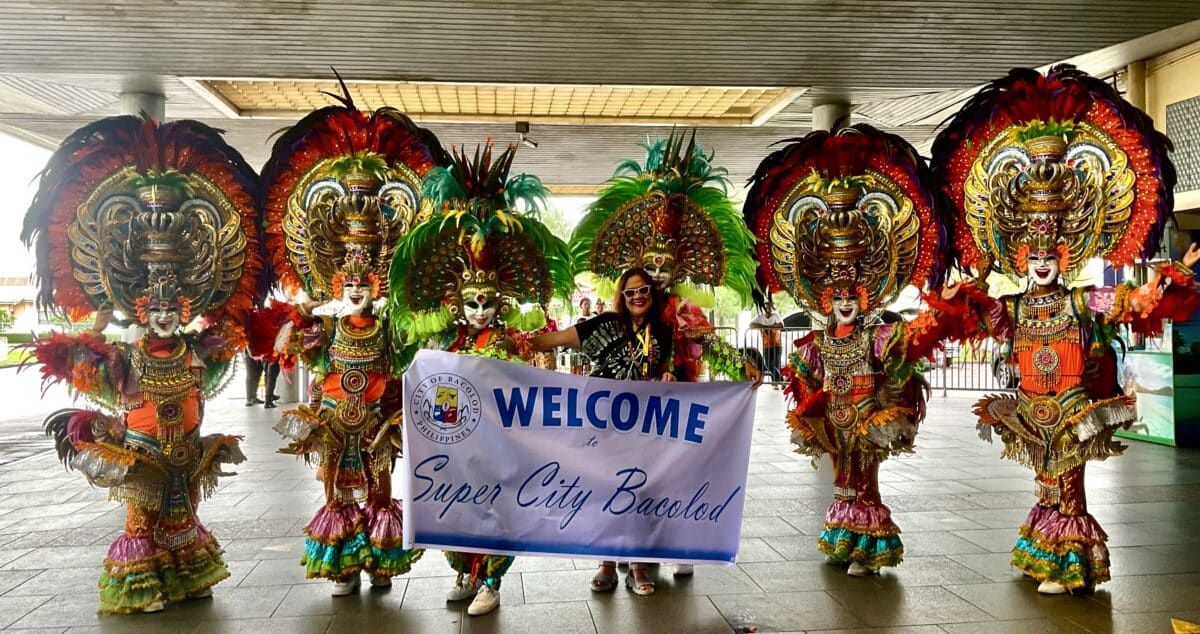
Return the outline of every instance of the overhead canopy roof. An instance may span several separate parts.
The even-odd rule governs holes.
[[[120,112],[121,91],[147,91],[165,94],[168,118],[197,118],[227,131],[231,142],[257,165],[269,154],[269,135],[324,101],[335,66],[366,108],[386,104],[406,109],[450,144],[476,144],[489,135],[500,142],[515,140],[513,121],[530,121],[539,147],[519,151],[516,169],[534,172],[553,185],[589,187],[606,179],[619,159],[638,155],[642,138],[666,133],[669,122],[703,126],[698,137],[742,183],[774,141],[806,133],[814,104],[843,100],[853,105],[854,119],[901,133],[918,145],[927,143],[937,125],[977,86],[1019,66],[1040,66],[1071,59],[1100,75],[1200,38],[1200,3],[1171,0],[1013,0],[1001,4],[969,0],[745,2],[450,2],[181,0],[171,1],[0,3],[0,128],[50,147],[83,123]]]

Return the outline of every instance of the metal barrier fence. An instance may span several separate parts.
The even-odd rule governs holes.
[[[940,390],[944,393],[951,390],[988,391],[1001,391],[1015,388],[1016,378],[1014,371],[997,358],[997,352],[990,342],[966,346],[954,343],[946,343],[944,350],[935,351],[933,360],[926,360],[925,377],[933,390]],[[726,341],[738,348],[766,374],[768,352],[763,346],[763,330],[750,328],[743,332],[739,341],[735,334],[726,336]],[[794,349],[796,341],[808,335],[812,329],[804,328],[784,328],[781,332],[782,353],[781,366],[786,366],[786,355]],[[767,376],[764,381],[771,382],[777,377]]]
[[[1016,377],[1013,370],[997,359],[997,350],[989,343],[970,345],[947,343],[943,350],[935,351],[933,359],[927,360],[924,375],[933,390],[939,390],[944,394],[953,390],[976,391],[1004,391],[1016,387]],[[734,327],[717,327],[715,331],[727,344],[740,350],[764,373],[764,383],[781,383],[781,376],[768,367],[768,362],[775,362],[776,358],[763,345],[763,330],[750,328],[740,333]],[[785,328],[780,331],[781,344],[777,359],[780,369],[787,365],[787,354],[795,349],[795,343],[812,332],[811,328]],[[585,373],[590,362],[587,357],[576,350],[563,350],[557,354],[557,370]]]

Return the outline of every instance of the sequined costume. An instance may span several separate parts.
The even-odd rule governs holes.
[[[792,406],[787,419],[798,452],[818,458],[828,453],[834,465],[834,496],[817,546],[833,561],[851,563],[852,575],[899,564],[903,554],[900,531],[879,496],[878,465],[890,455],[911,451],[924,410],[925,385],[921,375],[921,362],[945,334],[948,321],[928,311],[910,323],[872,325],[876,314],[910,284],[919,288],[940,278],[947,266],[940,245],[943,226],[930,173],[909,143],[861,124],[832,134],[818,130],[768,156],[756,171],[745,207],[745,220],[758,239],[759,276],[768,291],[786,290],[803,306],[826,317],[827,329],[798,341],[784,372],[790,383],[784,390]]]
[[[462,151],[454,155],[451,167],[433,169],[423,182],[424,195],[434,204],[433,216],[413,229],[401,242],[391,269],[392,294],[388,309],[411,342],[432,345],[447,351],[518,361],[531,359],[526,334],[538,331],[546,325],[545,309],[554,294],[568,301],[574,278],[566,245],[536,218],[548,194],[539,178],[526,174],[508,177],[516,148],[511,147],[494,158],[490,143],[469,157]],[[512,556],[446,551],[447,560],[458,575],[450,598],[467,598],[478,588],[480,593],[468,611],[473,616],[495,608],[503,575],[515,560]],[[522,305],[534,305],[523,313]]]
[[[398,240],[414,225],[421,210],[420,178],[445,156],[435,137],[392,108],[361,113],[347,97],[341,105],[316,110],[281,135],[263,172],[268,243],[281,284],[292,294],[304,292],[313,302],[298,307],[294,318],[278,337],[279,348],[306,364],[314,376],[310,403],[284,413],[276,429],[290,444],[281,452],[299,455],[320,466],[326,501],[305,528],[307,539],[302,561],[308,578],[324,578],[339,583],[334,594],[348,593],[340,584],[356,584],[365,569],[375,585],[386,585],[391,577],[406,573],[423,552],[402,548],[402,508],[392,496],[391,473],[400,451],[400,392],[398,379],[412,353],[394,336],[391,324],[377,312],[387,297],[387,270]]]
[[[1136,418],[1133,397],[1123,394],[1117,384],[1115,343],[1123,324],[1142,332],[1161,332],[1162,318],[1186,319],[1198,306],[1191,269],[1178,264],[1158,267],[1159,278],[1145,287],[1068,288],[1063,279],[1071,280],[1090,258],[1103,257],[1116,268],[1153,254],[1172,204],[1175,171],[1167,157],[1168,140],[1154,129],[1149,117],[1123,100],[1108,84],[1064,65],[1045,74],[1020,68],[982,90],[953,119],[934,144],[934,168],[940,184],[961,218],[954,236],[964,264],[977,270],[982,280],[993,267],[1027,285],[1028,291],[996,300],[977,292],[964,324],[969,332],[989,335],[1007,343],[1021,378],[1016,394],[986,396],[976,407],[981,435],[990,441],[993,431],[1005,442],[1004,456],[1033,468],[1038,500],[1022,527],[1013,552],[1013,565],[1042,583],[1043,593],[1091,587],[1110,579],[1105,531],[1087,511],[1083,480],[1085,463],[1120,454],[1125,447],[1112,439],[1115,431],[1129,428]]]
[[[126,531],[110,546],[99,583],[101,613],[161,611],[164,602],[209,595],[211,587],[229,576],[219,544],[196,517],[197,506],[213,493],[224,464],[243,461],[236,436],[200,434],[205,402],[225,385],[231,360],[246,344],[240,324],[261,295],[256,173],[216,130],[191,120],[161,124],[138,117],[114,117],[87,125],[66,138],[42,173],[39,190],[25,218],[24,241],[36,246],[40,305],[59,309],[77,321],[98,310],[94,332],[74,335],[57,333],[29,344],[46,382],[64,381],[97,409],[66,409],[52,414],[44,425],[65,465],[82,472],[91,484],[109,489],[109,498],[126,503]],[[147,329],[133,344],[109,343],[99,334],[114,308]],[[181,333],[194,317],[201,318],[196,332]]]
[[[577,269],[589,271],[603,280],[613,282],[629,267],[645,267],[659,287],[669,292],[663,321],[675,325],[673,370],[679,380],[698,381],[707,367],[713,375],[723,374],[738,380],[744,379],[745,362],[740,352],[719,338],[701,308],[714,306],[714,296],[701,288],[724,286],[735,291],[744,304],[749,304],[755,286],[753,250],[754,240],[726,192],[725,170],[712,166],[712,157],[695,143],[694,132],[690,138],[683,134],[646,144],[647,156],[644,164],[629,159],[620,163],[613,178],[606,183],[571,236],[571,249]]]

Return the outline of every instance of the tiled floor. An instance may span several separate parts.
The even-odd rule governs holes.
[[[333,599],[326,583],[305,582],[298,561],[303,542],[300,529],[317,506],[321,492],[305,465],[273,452],[280,443],[271,428],[273,413],[226,398],[210,407],[207,430],[243,434],[249,462],[199,512],[224,545],[233,576],[216,588],[214,599],[170,606],[163,614],[97,618],[95,584],[106,547],[123,525],[122,510],[75,474],[66,473],[50,453],[0,465],[0,628],[36,628],[48,631],[269,632],[465,632],[498,631],[582,632],[875,631],[911,634],[1013,632],[1169,632],[1171,616],[1200,622],[1200,452],[1135,443],[1124,456],[1088,467],[1090,508],[1111,535],[1114,580],[1092,594],[1045,598],[1008,566],[1008,550],[1033,499],[1030,474],[998,459],[999,449],[975,438],[967,395],[934,398],[914,455],[888,462],[881,473],[883,494],[904,531],[906,561],[874,578],[854,579],[824,562],[814,543],[831,490],[828,466],[815,470],[788,446],[780,392],[765,388],[760,391],[739,565],[732,568],[700,567],[692,579],[675,580],[662,567],[656,596],[642,599],[622,590],[600,596],[589,591],[593,562],[520,557],[505,580],[500,610],[481,619],[464,616],[465,604],[446,606],[443,597],[452,577],[440,553],[430,552],[388,591],[364,590],[357,596]]]

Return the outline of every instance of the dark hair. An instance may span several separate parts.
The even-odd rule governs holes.
[[[634,267],[625,271],[618,279],[616,283],[616,294],[613,305],[614,309],[620,320],[627,330],[632,330],[632,318],[622,292],[627,281],[636,276],[642,278],[651,289],[650,297],[651,303],[647,313],[647,323],[654,327],[661,326],[662,313],[666,305],[666,299],[661,290],[657,288],[648,272],[643,267]]]

